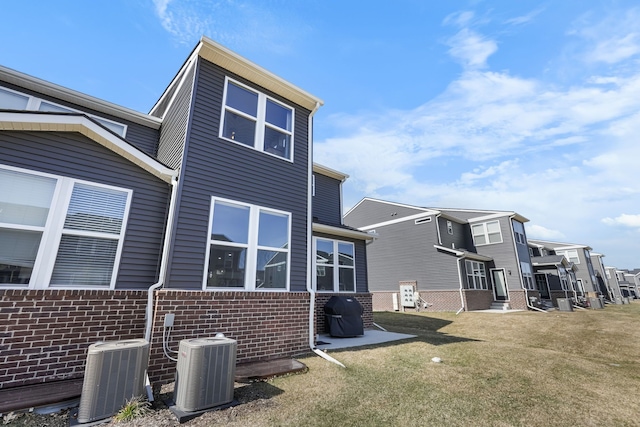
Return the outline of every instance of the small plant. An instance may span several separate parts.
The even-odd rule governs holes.
[[[147,415],[151,411],[150,407],[150,403],[141,396],[137,396],[132,398],[126,402],[122,409],[114,416],[114,421],[119,422],[126,422]]]

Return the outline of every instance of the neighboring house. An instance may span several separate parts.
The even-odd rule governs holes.
[[[529,241],[531,260],[533,266],[536,286],[540,293],[540,297],[544,300],[549,300],[557,307],[557,298],[577,298],[577,292],[575,286],[575,265],[571,262],[563,255],[547,255],[545,249]]]
[[[368,198],[364,198],[345,215],[345,223],[360,230],[375,233],[376,237],[367,247],[369,291],[373,294],[373,310],[394,310],[404,306],[405,299],[400,294],[400,285],[409,285],[415,288],[430,310],[447,311],[488,309],[493,305],[524,309],[540,297],[534,284],[524,225],[528,220],[515,212],[455,209],[427,208]]]
[[[606,271],[603,259],[605,255],[591,251],[590,253],[591,263],[593,267],[595,276],[596,278],[597,288],[600,294],[610,301],[614,301],[614,297],[610,292],[607,283],[606,275]]]
[[[618,271],[615,267],[607,266],[605,268],[605,276],[607,284],[608,290],[614,300],[624,297],[620,286],[620,279],[624,279],[623,273],[618,273]]]
[[[210,336],[220,332],[238,341],[238,363],[292,356],[309,351],[320,327],[314,314],[333,293],[355,295],[365,307],[365,327],[371,324],[371,298],[367,286],[365,243],[372,236],[341,225],[341,183],[347,176],[312,163],[312,118],[322,101],[212,41],[203,37],[149,114],[142,114],[6,68],[0,68],[0,323],[2,336],[0,358],[0,388],[82,377],[87,346],[97,341],[146,337],[151,343],[149,372],[152,382],[168,382],[174,379],[175,363],[164,356],[165,314],[176,315],[168,348],[177,349],[179,339]],[[323,204],[312,208],[312,199]]]
[[[622,293],[623,297],[640,298],[640,270],[633,270],[624,269],[618,270],[619,276],[619,283]]]
[[[530,239],[528,243],[544,248],[545,252],[550,255],[562,255],[575,266],[576,286],[576,291],[579,296],[587,297],[602,294],[600,286],[593,267],[590,252],[593,249],[587,245],[568,243],[547,241],[535,239]]]

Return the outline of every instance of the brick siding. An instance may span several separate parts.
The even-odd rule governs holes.
[[[101,290],[0,290],[0,388],[8,388],[51,381],[83,377],[88,346],[96,342],[138,338],[144,337],[147,291]],[[238,341],[238,363],[292,356],[308,352],[309,293],[303,292],[230,292],[179,291],[161,289],[155,295],[149,370],[149,376],[154,385],[172,381],[175,373],[175,363],[164,356],[162,350],[162,335],[165,315],[172,312],[175,316],[174,326],[168,343],[171,350],[177,350],[180,339],[214,336],[218,331]],[[364,322],[366,328],[372,326],[371,293],[353,294],[365,309]],[[316,308],[316,330],[324,331],[323,307],[330,294],[317,295]]]

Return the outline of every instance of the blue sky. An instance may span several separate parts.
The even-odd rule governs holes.
[[[0,64],[139,111],[147,113],[203,34],[326,101],[314,120],[315,160],[350,175],[343,192],[347,209],[366,196],[422,206],[511,210],[531,219],[526,225],[528,237],[586,244],[605,256],[605,264],[623,268],[640,267],[640,186],[637,179],[640,148],[640,6],[636,1],[460,1],[204,0],[110,0],[45,2],[27,0],[3,3],[3,24],[0,28]]]

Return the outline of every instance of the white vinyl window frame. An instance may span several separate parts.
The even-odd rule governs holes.
[[[0,223],[0,228],[41,232],[42,236],[37,252],[31,276],[26,288],[31,289],[114,289],[116,284],[132,198],[133,190],[82,180],[4,165],[0,165],[0,169],[18,172],[24,174],[52,179],[56,182],[46,221],[44,226],[21,226],[5,223]],[[72,285],[60,284],[51,285],[50,283],[57,259],[63,235],[71,235],[113,240],[118,242],[108,287],[104,286]],[[71,230],[65,228],[65,223],[75,184],[96,188],[101,188],[126,194],[126,202],[122,214],[122,220],[119,233],[106,233],[97,231]],[[25,288],[14,284],[6,284],[0,283],[0,289]]]
[[[289,291],[290,287],[291,257],[291,232],[292,216],[290,212],[273,209],[229,199],[213,196],[211,202],[207,240],[207,246],[204,269],[202,289],[209,291],[245,291],[278,292]],[[220,287],[208,286],[208,280],[210,276],[209,266],[212,245],[234,248],[246,249],[244,287]],[[246,243],[238,243],[212,239],[213,222],[216,202],[233,206],[249,208],[249,218]],[[285,287],[277,288],[262,288],[256,286],[258,258],[258,251],[269,251],[282,253],[286,255],[286,280]],[[287,239],[286,248],[258,245],[260,213],[272,214],[278,216],[285,216],[287,220]]]
[[[30,111],[53,111],[85,114],[107,128],[123,138],[125,137],[128,129],[127,125],[82,111],[47,100],[46,100],[1,86],[0,85],[0,90],[26,99],[26,104],[24,109]],[[52,106],[48,110],[47,106]],[[2,105],[0,105],[0,109],[2,109]]]
[[[285,160],[290,162],[294,162],[294,142],[295,108],[292,107],[257,90],[226,76],[225,81],[222,108],[222,112],[219,130],[219,138],[229,141],[244,147],[248,147],[279,159]],[[225,122],[227,119],[227,113],[232,113],[255,123],[255,132],[253,145],[249,145],[224,136]],[[254,94],[257,96],[257,112],[255,116],[232,107],[227,104],[228,89],[230,84],[234,85],[238,87]],[[271,153],[265,149],[265,129],[268,128],[289,136],[289,157]],[[290,119],[290,125],[291,129],[286,129],[268,122],[266,118],[267,106],[268,101],[282,108],[289,110],[291,114]]]
[[[557,256],[558,255],[563,255],[569,261],[576,265],[580,265],[580,258],[577,250],[575,249],[571,249],[573,250],[555,250]]]
[[[483,290],[488,290],[488,284],[485,264],[481,262],[470,260],[465,260],[466,273],[468,289]]]
[[[471,224],[472,234],[475,246],[481,246],[485,245],[498,244],[503,242],[500,224],[499,220],[481,223]]]
[[[312,283],[313,289],[320,293],[354,293],[357,291],[356,272],[356,260],[355,245],[353,242],[313,236],[313,278]],[[317,250],[318,246],[318,241],[331,242],[333,249],[333,254],[340,254],[339,246],[344,245],[349,246],[353,255],[352,265],[340,265],[339,258],[334,256],[332,262],[318,262]],[[333,273],[332,278],[333,290],[318,290],[317,285],[317,277],[326,277],[326,267],[332,268]],[[350,271],[352,276],[353,290],[340,290],[340,270],[344,272]]]

